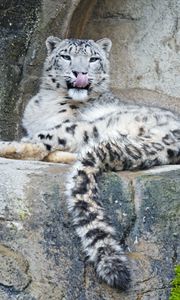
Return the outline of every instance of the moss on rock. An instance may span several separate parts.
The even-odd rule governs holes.
[[[179,300],[180,298],[180,265],[177,265],[175,268],[175,277],[172,282],[172,287],[173,285],[171,292],[171,294],[169,300]]]

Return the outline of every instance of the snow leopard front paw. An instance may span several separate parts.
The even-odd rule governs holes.
[[[0,157],[16,159],[29,160],[27,159],[34,160],[43,160],[45,156],[46,157],[48,153],[46,149],[42,143],[31,143],[29,139],[25,142],[25,141],[18,142],[12,141],[14,142],[5,142],[1,141],[0,144]]]

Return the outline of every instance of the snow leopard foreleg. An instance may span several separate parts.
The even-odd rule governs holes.
[[[75,153],[71,153],[62,151],[58,151],[58,150],[51,152],[47,148],[43,143],[33,143],[29,141],[25,142],[26,141],[14,142],[16,141],[10,142],[6,142],[0,141],[0,157],[8,158],[12,159],[29,160],[34,160],[52,162],[59,163],[57,162],[64,163],[68,163],[68,164],[73,162],[76,161],[77,156]]]
[[[25,142],[21,142],[11,141],[13,142],[0,141],[0,157],[15,159],[24,159],[39,160],[43,160],[48,154],[48,152],[44,145],[42,143],[38,143],[34,144],[29,141]]]
[[[83,144],[88,144],[90,140],[97,141],[99,136],[97,128],[89,123],[87,122],[71,122],[67,123],[63,123],[52,129],[39,132],[32,137],[23,138],[20,142],[0,142],[0,156],[8,158],[20,159],[43,160],[51,162],[56,162],[71,163],[75,161],[77,156],[76,152],[79,152],[79,150]]]
[[[44,131],[42,131],[36,134],[32,139],[33,142],[43,143],[45,146],[47,150],[52,151],[57,150],[73,152],[78,152],[80,151],[82,146],[88,145],[91,142],[96,143],[100,141],[101,137],[99,133],[98,126],[94,125],[96,124],[94,123],[83,121],[79,121],[75,122],[63,123],[62,124],[57,127],[59,128],[54,128],[50,130]]]

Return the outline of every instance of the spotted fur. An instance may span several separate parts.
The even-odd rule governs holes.
[[[96,42],[89,40],[61,40],[50,36],[46,42],[48,53],[44,66],[43,76],[39,93],[31,99],[26,108],[23,119],[23,125],[27,132],[27,138],[20,143],[0,144],[0,154],[7,157],[8,149],[11,156],[22,158],[27,157],[24,153],[28,150],[28,156],[32,148],[32,158],[36,156],[40,159],[47,157],[51,160],[67,162],[77,159],[68,178],[67,193],[68,207],[73,219],[73,224],[81,241],[83,250],[89,261],[93,263],[98,276],[111,286],[122,289],[126,289],[130,280],[130,269],[128,261],[116,236],[115,231],[110,222],[103,207],[103,199],[100,199],[98,189],[98,180],[100,175],[107,170],[126,170],[145,169],[157,165],[180,163],[180,118],[172,112],[157,108],[126,104],[109,91],[109,53],[112,42],[108,39],[103,39]],[[58,155],[58,150],[65,151]]]

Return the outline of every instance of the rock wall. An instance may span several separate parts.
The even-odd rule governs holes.
[[[2,0],[0,4],[0,138],[4,140],[16,139],[22,135],[21,126],[20,126],[22,114],[25,106],[27,102],[37,91],[40,81],[43,62],[46,55],[45,42],[46,38],[50,35],[64,36],[74,10],[80,0],[71,0],[63,1],[57,0],[53,1],[45,0],[34,0],[30,1],[22,0]]]
[[[180,73],[179,75],[180,63],[179,59],[180,43],[180,25],[179,21],[180,13],[180,1],[144,1],[140,0],[136,1],[131,0],[125,1],[110,1],[106,0],[103,7],[99,1],[92,17],[94,22],[89,22],[90,28],[95,27],[92,31],[96,32],[96,36],[101,35],[102,28],[106,27],[106,34],[111,36],[115,45],[112,58],[113,67],[113,71],[112,85],[118,88],[138,88],[158,91],[169,95],[179,97]],[[87,25],[87,33],[89,29]]]
[[[64,187],[65,175],[69,169],[68,165],[50,164],[38,162],[16,161],[5,159],[0,159],[0,171],[1,175],[0,190],[0,300],[7,300],[93,300],[133,300],[168,300],[174,265],[179,262],[179,220],[180,166],[155,168],[149,171],[139,172],[124,172],[117,174],[107,174],[102,178],[100,186],[104,205],[116,228],[119,240],[123,242],[131,263],[132,273],[132,283],[130,288],[125,294],[110,288],[105,284],[98,281],[92,267],[85,262],[78,239],[72,227],[71,220],[68,214],[64,194]]]
[[[51,1],[47,0],[17,1],[19,0],[2,0],[0,6],[0,133],[0,137],[7,140],[17,138],[22,135],[20,122],[24,107],[30,97],[36,93],[39,85],[42,67],[46,52],[44,44],[46,38],[50,35],[65,37],[93,38],[98,39],[105,36],[111,37],[113,44],[111,60],[112,86],[115,92],[127,101],[134,101],[166,107],[180,112],[180,27],[179,23],[180,15],[180,0],[161,0],[155,1],[139,0],[135,1],[131,0],[110,1],[106,0],[97,1],[79,0],[55,0]]]
[[[97,2],[85,24],[80,28],[74,25],[77,20],[74,17],[71,29],[71,35],[80,36],[84,38],[88,37],[96,39],[100,37],[107,36],[111,38],[113,43],[111,62],[111,69],[112,79],[111,84],[118,94],[127,100],[131,100],[153,104],[153,105],[166,107],[170,109],[174,109],[180,112],[180,22],[180,1],[162,0],[155,1],[139,0],[113,1],[103,0]]]
[[[37,18],[40,4],[38,0],[30,1],[21,0],[21,4],[18,0],[9,0],[5,1],[1,1],[0,6],[0,135],[3,139],[10,138],[14,138],[19,122],[19,106],[18,108],[20,92],[19,86],[21,82],[23,74],[23,68],[25,59],[29,46],[32,33],[36,25]]]

